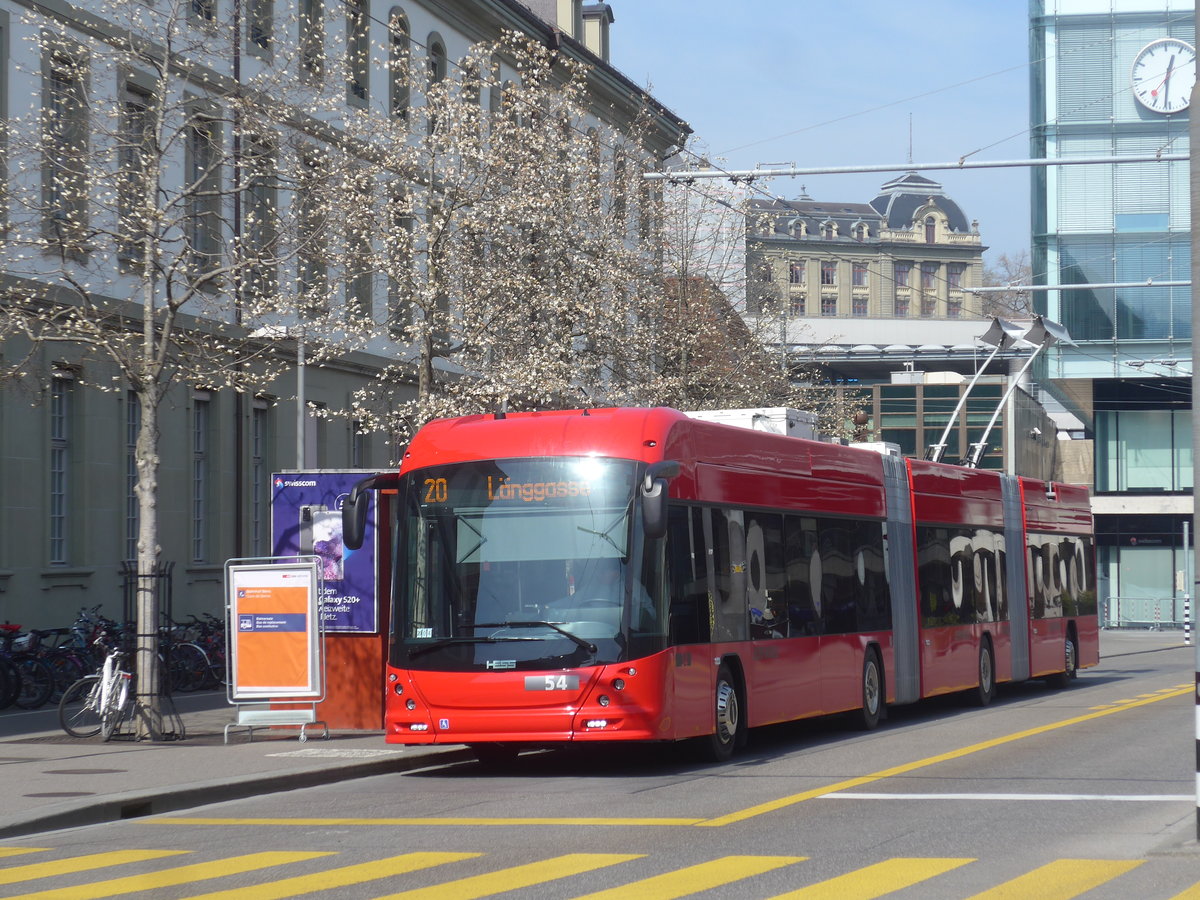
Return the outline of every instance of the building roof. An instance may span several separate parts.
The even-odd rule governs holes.
[[[913,226],[914,213],[930,201],[946,214],[951,231],[965,233],[971,229],[966,216],[956,202],[947,196],[940,184],[913,172],[909,172],[884,184],[880,194],[869,204],[887,221],[887,227],[894,229],[907,229]]]

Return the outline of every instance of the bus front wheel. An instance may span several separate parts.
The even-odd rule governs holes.
[[[718,671],[714,693],[715,715],[715,731],[704,740],[705,757],[714,762],[725,762],[731,758],[739,741],[740,733],[743,727],[738,691],[728,665],[722,664]]]
[[[978,671],[979,681],[974,696],[976,704],[981,707],[989,705],[993,699],[996,691],[994,658],[990,642],[986,639],[981,642],[980,646]]]

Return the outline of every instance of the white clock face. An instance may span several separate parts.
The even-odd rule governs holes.
[[[1157,113],[1168,114],[1178,112],[1188,107],[1192,89],[1196,79],[1196,49],[1182,40],[1167,37],[1150,43],[1140,51],[1134,61],[1131,72],[1131,80],[1135,98],[1146,108]]]

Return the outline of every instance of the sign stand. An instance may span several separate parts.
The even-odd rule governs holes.
[[[236,709],[236,719],[224,727],[224,743],[228,743],[231,729],[246,728],[252,741],[253,729],[281,725],[300,725],[299,741],[306,742],[308,725],[321,725],[324,739],[329,739],[328,724],[317,719],[316,707],[325,697],[324,627],[319,606],[322,592],[321,561],[318,556],[292,556],[228,560],[225,567],[228,677],[226,698]]]

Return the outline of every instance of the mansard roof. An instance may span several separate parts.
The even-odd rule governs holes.
[[[916,211],[931,202],[946,214],[951,231],[966,233],[971,229],[966,216],[956,202],[946,195],[942,185],[914,172],[908,172],[884,184],[879,195],[870,204],[886,221],[890,229],[908,229],[912,227]]]

